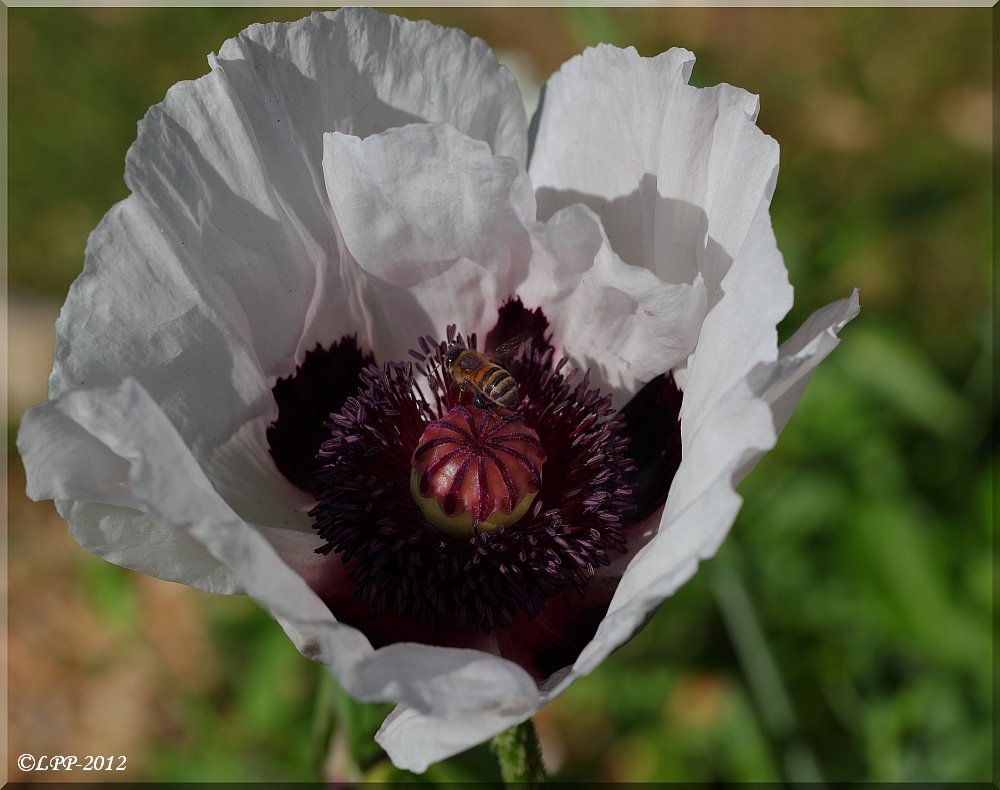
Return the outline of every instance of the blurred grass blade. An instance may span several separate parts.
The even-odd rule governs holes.
[[[712,590],[765,726],[777,744],[783,747],[783,765],[786,777],[794,784],[812,784],[824,782],[822,772],[812,752],[805,745],[793,740],[797,727],[795,713],[776,664],[773,658],[745,587],[736,570],[721,556],[713,564]]]
[[[329,669],[319,664],[318,669],[313,715],[312,734],[312,749],[313,761],[317,774],[323,776],[323,767],[329,751],[335,724],[335,717],[334,708],[336,697],[336,683]]]
[[[775,737],[784,738],[792,734],[796,727],[795,715],[776,666],[768,648],[742,581],[733,568],[723,561],[717,561],[714,565],[712,584],[713,593],[766,727]]]

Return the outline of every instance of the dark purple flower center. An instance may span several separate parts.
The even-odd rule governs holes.
[[[616,416],[610,398],[590,388],[587,374],[574,386],[577,370],[564,375],[565,359],[554,365],[545,317],[513,300],[502,307],[496,328],[487,335],[489,349],[521,335],[527,337],[518,354],[503,364],[518,385],[519,402],[513,416],[534,431],[546,459],[535,502],[519,521],[463,537],[443,532],[428,521],[410,493],[411,463],[427,428],[450,414],[466,412],[477,429],[489,430],[488,419],[475,422],[485,412],[471,405],[473,393],[459,389],[442,364],[445,352],[466,342],[450,328],[447,343],[421,337],[412,362],[356,367],[361,355],[353,341],[344,340],[325,353],[326,359],[344,361],[337,375],[356,381],[353,393],[327,413],[324,440],[300,427],[314,418],[285,415],[296,408],[287,395],[291,389],[299,396],[298,378],[321,378],[307,369],[317,357],[309,355],[295,379],[278,381],[279,418],[268,433],[273,457],[290,480],[315,495],[318,505],[311,511],[319,536],[328,541],[320,553],[336,552],[348,568],[354,597],[369,605],[372,618],[386,611],[434,625],[445,620],[470,633],[512,626],[520,610],[533,619],[553,596],[574,590],[582,597],[597,568],[608,563],[628,545],[627,525],[652,514],[662,505],[681,454],[677,416],[681,397],[669,375],[655,378]],[[296,439],[282,435],[284,425],[294,425],[300,442],[311,442],[315,460],[311,480],[303,480],[305,451],[287,452]],[[347,384],[329,388],[343,393]],[[310,406],[318,399],[302,398]]]
[[[588,387],[587,376],[575,389],[552,361],[552,350],[525,349],[508,365],[521,393],[518,416],[536,432],[547,456],[547,472],[530,513],[516,523],[464,538],[444,533],[426,520],[409,492],[410,461],[427,426],[462,404],[464,395],[441,364],[448,345],[427,339],[423,370],[433,396],[427,399],[415,379],[412,363],[365,368],[362,389],[330,420],[331,438],[322,445],[314,492],[319,503],[312,512],[320,536],[329,542],[322,550],[339,552],[344,562],[356,562],[350,576],[361,599],[372,604],[374,615],[387,608],[403,616],[434,621],[450,615],[457,628],[486,631],[511,625],[519,609],[534,617],[550,596],[574,586],[581,593],[598,566],[610,564],[612,554],[626,549],[626,539],[618,524],[632,508],[630,489],[620,478],[633,470],[617,420],[611,420],[610,396],[602,398]]]

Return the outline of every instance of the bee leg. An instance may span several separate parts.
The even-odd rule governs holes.
[[[485,410],[489,405],[485,398],[479,392],[475,392],[473,398],[473,405],[480,409]]]

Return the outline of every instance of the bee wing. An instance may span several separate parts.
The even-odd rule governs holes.
[[[531,334],[526,332],[504,343],[489,351],[487,355],[492,359],[504,359],[514,356],[519,350],[522,344],[530,338]]]

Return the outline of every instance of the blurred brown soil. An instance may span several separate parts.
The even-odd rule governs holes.
[[[140,781],[154,742],[181,731],[179,706],[182,696],[209,689],[219,664],[202,622],[201,603],[206,593],[128,571],[127,589],[139,606],[132,623],[113,621],[88,597],[82,576],[99,561],[78,546],[50,501],[35,503],[25,497],[23,472],[14,460],[9,478],[8,723],[8,776],[15,781]],[[78,765],[73,771],[23,773],[16,764],[22,753],[41,755],[109,756],[126,756],[125,771],[84,772]]]

